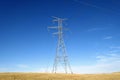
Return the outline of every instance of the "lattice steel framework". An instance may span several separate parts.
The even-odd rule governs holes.
[[[56,22],[57,22],[57,26],[55,27],[47,27],[52,29],[56,29],[59,31],[55,33],[52,34],[56,34],[58,37],[58,41],[56,50],[56,54],[54,62],[53,67],[52,73],[57,73],[58,67],[59,67],[58,64],[61,64],[62,65],[65,72],[66,73],[71,73],[72,74],[73,73],[69,62],[68,57],[66,53],[66,48],[64,43],[63,34],[63,30],[64,30],[63,26],[63,22],[65,19],[60,18],[56,17],[52,17],[54,18],[53,21]]]

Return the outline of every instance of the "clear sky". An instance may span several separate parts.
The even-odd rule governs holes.
[[[70,30],[66,31],[65,32],[65,36],[64,37],[67,50],[67,53],[69,57],[73,71],[73,72],[78,73],[92,73],[115,72],[120,71],[120,15],[120,0],[0,0],[0,72],[38,72],[51,71],[52,66],[55,55],[55,51],[57,44],[57,37],[53,36],[51,32],[57,32],[53,30],[48,31],[47,28],[48,26],[52,26],[54,25],[52,21],[54,19],[50,16],[55,16],[63,18],[67,18],[67,22],[66,20],[65,23],[64,27],[70,28],[68,29]]]

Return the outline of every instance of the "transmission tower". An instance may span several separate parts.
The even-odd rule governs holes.
[[[57,22],[57,26],[51,27],[47,27],[53,29],[57,29],[57,32],[52,34],[56,34],[58,38],[58,41],[56,50],[56,54],[54,62],[53,67],[52,73],[57,73],[58,67],[59,67],[58,64],[62,64],[60,65],[64,67],[63,68],[66,74],[69,73],[73,74],[70,64],[68,60],[68,57],[66,53],[66,48],[64,43],[63,34],[63,30],[64,30],[63,26],[63,22],[65,19],[60,18],[56,17],[52,17],[54,18],[53,21],[56,22]]]

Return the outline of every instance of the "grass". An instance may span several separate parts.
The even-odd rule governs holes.
[[[42,73],[0,73],[0,80],[120,80],[120,73],[116,73],[106,74],[56,74]]]

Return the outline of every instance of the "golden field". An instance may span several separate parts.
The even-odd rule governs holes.
[[[0,80],[120,80],[120,73],[116,73],[106,74],[57,74],[43,73],[0,73]]]

